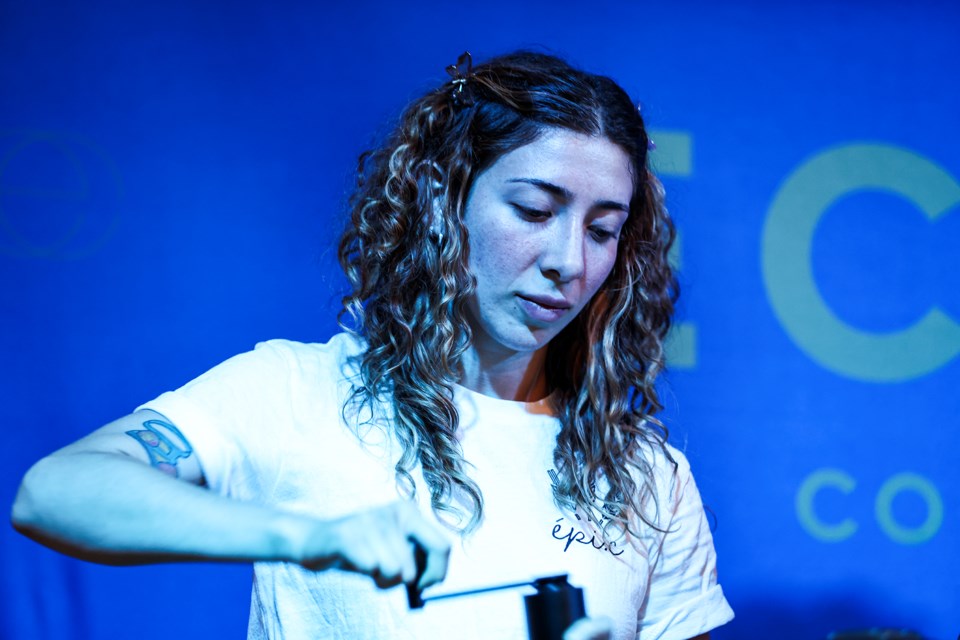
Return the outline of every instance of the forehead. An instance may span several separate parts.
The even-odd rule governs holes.
[[[496,183],[522,178],[541,180],[563,187],[579,198],[602,200],[613,200],[629,204],[633,191],[634,179],[630,158],[622,148],[605,137],[588,135],[561,129],[550,129],[534,141],[505,154],[486,170],[482,176]]]

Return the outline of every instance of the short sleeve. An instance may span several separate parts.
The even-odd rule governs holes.
[[[676,473],[670,463],[658,466],[666,471],[661,478],[660,503],[661,522],[665,531],[660,538],[660,548],[654,551],[649,590],[638,625],[638,640],[686,640],[707,632],[731,620],[733,613],[717,581],[716,554],[700,496],[685,456],[678,451],[671,449],[671,454],[677,462]]]
[[[284,430],[291,426],[291,355],[289,347],[282,341],[269,341],[257,345],[253,351],[238,355],[218,365],[177,390],[165,393],[138,408],[156,411],[174,423],[191,444],[198,458],[208,485],[215,492],[238,499],[255,500],[269,490],[278,473],[280,456],[276,444],[285,440]]]

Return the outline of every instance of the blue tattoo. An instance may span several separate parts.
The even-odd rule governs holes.
[[[136,430],[126,431],[126,434],[134,438],[144,447],[150,460],[150,465],[174,477],[178,477],[177,461],[190,456],[193,450],[189,443],[175,426],[165,421],[152,419],[143,422],[144,430]],[[180,444],[175,443],[157,428],[162,428],[176,438]]]

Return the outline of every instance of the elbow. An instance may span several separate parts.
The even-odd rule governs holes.
[[[29,507],[25,504],[26,500],[22,497],[23,491],[22,485],[13,504],[10,514],[10,520],[11,524],[15,530],[22,534],[26,534],[29,529],[31,520],[31,513]]]
[[[21,482],[11,509],[11,523],[15,530],[27,536],[34,537],[40,526],[43,519],[42,499],[38,496],[43,473],[44,459],[33,465],[27,472]]]
[[[56,471],[56,460],[46,457],[35,464],[27,472],[22,480],[11,509],[11,524],[16,531],[38,543],[56,551],[76,557],[82,557],[81,548],[66,541],[63,537],[63,532],[58,530],[57,515],[64,510],[63,497],[57,490],[58,480]]]

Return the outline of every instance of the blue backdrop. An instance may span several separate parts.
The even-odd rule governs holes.
[[[715,638],[818,639],[834,628],[882,625],[912,627],[938,640],[953,639],[960,630],[960,472],[955,462],[960,403],[960,6],[945,2],[639,2],[340,3],[329,8],[318,3],[35,1],[3,0],[0,4],[0,354],[4,371],[0,393],[0,503],[11,504],[19,478],[34,460],[265,338],[324,340],[336,330],[334,316],[342,283],[332,252],[355,159],[409,99],[446,77],[442,69],[467,48],[479,59],[522,46],[546,49],[620,80],[642,104],[658,148],[655,154],[682,235],[675,261],[682,266],[683,300],[664,389],[673,441],[688,452],[706,502],[716,516],[721,581],[739,617]],[[241,566],[186,565],[118,569],[83,564],[0,528],[0,636],[7,638],[242,638],[248,612],[249,568]]]

